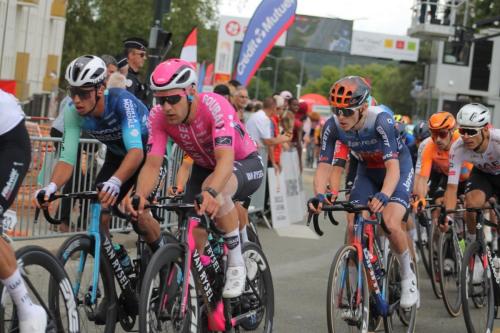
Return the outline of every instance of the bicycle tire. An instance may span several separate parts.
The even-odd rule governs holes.
[[[426,226],[422,226],[419,221],[415,221],[416,226],[417,230],[417,245],[420,255],[421,260],[430,279],[432,275],[431,271],[429,255],[429,243],[430,227],[428,223],[426,223]],[[427,240],[424,240],[422,235],[424,231],[427,236]]]
[[[417,304],[415,304],[409,310],[400,308],[398,304],[391,315],[390,313],[387,318],[384,318],[384,324],[385,332],[390,333],[397,332],[414,333],[415,331],[417,315]],[[394,255],[390,254],[389,255],[386,275],[384,281],[384,294],[389,305],[399,302],[399,300],[401,293],[401,281],[399,269],[399,263]],[[412,268],[417,278],[417,288],[420,288],[419,283],[417,266],[415,263],[414,258],[412,258]],[[399,321],[402,325],[394,324]]]
[[[351,267],[356,267],[356,273],[358,269],[358,255],[357,250],[355,247],[348,245],[343,245],[337,252],[332,262],[329,274],[327,290],[327,324],[329,333],[336,333],[335,324],[336,320],[334,312],[335,305],[337,298],[335,292],[337,279],[339,278],[338,274],[343,262],[346,258],[348,266],[351,259],[353,264]],[[370,293],[365,269],[362,263],[362,299],[360,304],[361,308],[355,309],[354,312],[361,311],[360,325],[358,327],[359,332],[364,333],[368,332],[369,325]],[[343,322],[347,326],[347,322],[343,319],[339,318],[338,322]],[[349,283],[349,279],[345,282]],[[356,289],[360,287],[357,285]]]
[[[262,245],[258,236],[257,229],[253,222],[250,222],[251,225],[248,225],[247,228],[247,232],[248,240],[253,243],[256,244],[262,249]]]
[[[246,290],[252,290],[252,292],[245,291],[241,297],[240,302],[247,301],[250,305],[254,289],[259,291],[259,296],[254,298],[264,299],[265,307],[265,317],[261,311],[239,324],[247,331],[256,331],[264,319],[264,323],[263,332],[272,332],[274,323],[274,289],[270,267],[264,253],[258,244],[248,242],[243,244],[242,253],[248,273],[250,268],[254,263],[257,267],[256,274],[251,281],[248,276],[246,280],[247,286]],[[248,288],[248,283],[251,283],[253,288]]]
[[[100,286],[102,283],[102,291],[100,288],[98,294],[103,292],[100,304],[98,299],[98,302],[93,308],[85,305],[87,295],[88,296],[92,281],[89,281],[89,285],[79,285],[79,293],[75,296],[77,304],[82,307],[80,313],[81,325],[86,327],[86,331],[109,333],[114,333],[118,319],[118,300],[116,294],[114,276],[109,262],[107,261],[105,253],[101,251],[100,262]],[[67,239],[61,246],[58,251],[57,256],[68,273],[70,266],[75,263],[71,261],[78,253],[82,253],[86,254],[86,258],[90,257],[95,258],[94,254],[95,244],[94,239],[87,235],[76,235]],[[75,286],[75,282],[70,273],[70,281],[74,290]],[[107,311],[97,311],[100,306]],[[104,326],[102,331],[98,331],[97,328]],[[98,316],[96,324],[95,319],[96,311]],[[93,268],[89,267],[92,277]],[[102,302],[107,299],[107,306]]]
[[[438,271],[439,269],[438,258],[438,254],[439,236],[435,234],[440,232],[436,226],[431,227],[431,232],[429,244],[429,260],[431,269],[431,273],[430,280],[433,292],[436,298],[441,299],[442,297],[441,291],[439,286],[439,282],[438,280],[440,275]],[[434,242],[435,236],[436,238]]]
[[[455,244],[453,237],[453,231],[449,229],[449,232],[441,233],[439,243],[438,259],[440,267],[439,269],[440,275],[440,281],[439,281],[443,302],[448,313],[453,317],[457,317],[461,311],[460,276],[462,261],[462,256],[457,254],[460,253],[460,248],[457,249],[458,244]],[[454,263],[451,273],[448,273],[445,266],[445,259],[450,259],[450,255],[452,255],[451,259]]]
[[[169,291],[169,295],[178,296],[182,295],[182,282],[178,281],[179,277],[183,280],[184,258],[184,252],[179,244],[168,244],[157,250],[151,259],[143,278],[139,300],[139,332],[155,332],[150,325],[150,306],[155,290],[153,283],[157,276],[172,275],[171,281],[167,284],[173,288]],[[181,329],[172,328],[172,331],[186,333],[200,333],[200,309],[198,301],[197,293],[192,273],[191,272],[188,295],[188,315],[187,319],[181,319],[181,322],[170,323]],[[170,296],[168,303],[173,299],[177,303],[177,299]],[[165,322],[172,321],[168,317]],[[172,309],[177,305],[174,302]],[[159,333],[163,330],[160,326]],[[172,310],[169,315],[172,316]],[[158,292],[158,287],[155,291]]]
[[[16,251],[16,259],[20,262],[22,267],[20,270],[28,290],[33,286],[29,277],[30,273],[34,273],[33,269],[25,267],[34,266],[39,266],[49,273],[48,285],[47,286],[49,290],[46,305],[49,310],[47,327],[50,327],[57,332],[65,332],[76,333],[80,332],[80,326],[78,313],[68,278],[58,259],[46,249],[38,246],[30,245],[22,248]],[[5,317],[6,312],[4,306],[7,303],[5,299],[0,299],[0,332],[16,332],[17,318],[14,306],[11,312],[7,310],[7,313],[12,313],[12,321],[5,321]],[[63,319],[58,303],[54,302],[55,298],[63,300],[64,304],[65,318]],[[51,296],[50,286],[53,282],[55,286],[54,291]],[[11,322],[12,324],[9,329],[5,329],[6,322]],[[0,284],[0,295],[4,295],[3,288],[3,284]],[[37,289],[37,292],[41,297],[42,291]],[[32,276],[38,280],[40,280],[40,276]],[[33,301],[38,303],[37,298],[32,298]],[[54,293],[57,289],[57,294]]]
[[[495,315],[495,305],[492,281],[491,277],[488,277],[489,264],[483,275],[484,280],[481,284],[481,288],[486,288],[486,292],[482,289],[483,293],[482,294],[487,296],[486,301],[486,321],[484,322],[484,326],[478,329],[479,321],[483,316],[477,314],[476,310],[479,311],[483,308],[478,308],[472,299],[474,309],[469,302],[469,298],[474,298],[474,286],[470,278],[473,274],[474,264],[470,265],[470,264],[475,262],[475,257],[479,252],[479,243],[475,242],[469,244],[463,256],[462,267],[460,278],[462,309],[468,333],[479,333],[486,332],[489,328],[489,332],[492,332]],[[468,292],[472,290],[472,297]]]

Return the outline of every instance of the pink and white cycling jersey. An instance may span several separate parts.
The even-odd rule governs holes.
[[[461,137],[455,141],[450,149],[449,162],[450,160],[448,183],[451,184],[458,184],[460,174],[460,170],[463,162],[467,161],[473,164],[475,168],[485,173],[493,175],[500,175],[500,129],[490,128],[489,132],[490,134],[490,138],[487,149],[484,153],[478,153],[466,148]]]
[[[255,143],[248,134],[244,126],[238,118],[233,107],[224,97],[214,93],[201,93],[199,96],[196,116],[192,123],[188,124],[171,125],[167,123],[167,118],[159,104],[151,109],[148,120],[149,132],[148,148],[151,155],[164,156],[167,140],[170,136],[193,160],[196,165],[210,169],[214,169],[216,164],[214,149],[223,148],[233,148],[236,161],[244,159],[257,150]]]

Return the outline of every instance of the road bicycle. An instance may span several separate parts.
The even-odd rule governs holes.
[[[221,234],[212,221],[206,217],[202,219],[189,213],[193,211],[194,204],[171,202],[171,203],[147,205],[146,208],[161,209],[178,213],[177,243],[169,243],[154,254],[144,276],[139,301],[139,332],[201,332],[230,331],[239,332],[241,328],[248,330],[258,330],[264,332],[271,332],[273,328],[274,314],[274,293],[271,272],[266,258],[260,247],[251,242],[243,243],[242,251],[247,271],[245,290],[241,296],[234,299],[222,299],[228,251]],[[201,227],[209,233],[204,253],[199,253],[195,246],[195,233]],[[133,205],[138,206],[138,201],[134,200]]]
[[[339,225],[331,213],[335,211],[342,211],[355,214],[353,233],[353,243],[344,245],[338,250],[333,260],[329,274],[327,296],[327,322],[329,332],[360,332],[364,333],[375,330],[383,321],[384,332],[414,332],[416,323],[417,304],[408,309],[404,309],[399,306],[401,291],[401,279],[399,273],[399,264],[395,256],[391,255],[387,245],[378,243],[375,226],[380,225],[386,234],[390,234],[379,214],[373,219],[364,219],[361,213],[370,209],[366,206],[360,206],[347,202],[336,202],[332,205],[323,206],[322,209],[334,225]],[[319,227],[318,215],[309,213],[308,224],[313,221],[315,231],[320,235],[324,234]],[[411,267],[417,272],[414,260]]]
[[[17,260],[17,264],[27,288],[29,294],[32,301],[44,308],[48,315],[46,332],[63,332],[76,333],[80,332],[79,315],[71,285],[67,275],[59,261],[56,257],[47,250],[39,246],[30,245],[21,248],[15,252]],[[2,284],[0,284],[0,333],[13,332],[19,332],[19,323],[16,308],[10,296]],[[9,223],[4,227],[4,215],[0,216],[0,235],[7,243],[11,244],[12,240],[5,234],[5,229],[13,229],[14,225]],[[14,223],[16,219],[8,219]]]
[[[81,312],[81,323],[85,332],[100,332],[111,333],[115,331],[117,321],[125,331],[132,331],[135,327],[138,311],[138,294],[146,267],[151,256],[151,250],[142,238],[142,233],[135,223],[131,224],[138,235],[136,243],[137,254],[135,259],[131,260],[123,246],[119,244],[114,244],[107,230],[102,227],[100,221],[104,214],[112,214],[121,218],[129,220],[129,216],[116,209],[110,210],[101,210],[101,206],[97,199],[97,191],[88,191],[65,194],[51,195],[49,202],[60,199],[72,199],[90,200],[90,222],[87,234],[77,234],[67,239],[60,247],[57,256],[64,266],[70,277],[71,287],[75,295],[76,304]],[[62,222],[51,217],[46,205],[42,212],[48,222],[55,223]],[[38,196],[39,203],[44,203],[42,191]],[[167,241],[169,237],[168,233],[164,233]],[[119,291],[117,290],[115,282],[119,285]]]
[[[497,228],[496,224],[492,223],[485,218],[484,213],[485,209],[490,209],[499,217],[500,213],[499,207],[495,200],[489,200],[490,208],[474,208],[468,207],[464,209],[451,211],[446,211],[446,215],[461,211],[465,211],[476,214],[476,240],[468,245],[463,256],[460,278],[460,287],[462,308],[468,333],[492,332],[495,322],[499,317],[498,310],[500,306],[500,281],[499,260],[498,253],[492,252],[489,246],[486,242],[483,230],[484,225],[493,228]]]

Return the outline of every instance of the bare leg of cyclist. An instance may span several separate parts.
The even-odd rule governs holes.
[[[242,243],[248,242],[247,227],[247,226],[249,222],[248,215],[248,211],[243,206],[240,202],[236,202],[235,205],[238,211],[239,227],[240,236]]]
[[[164,240],[161,236],[160,224],[154,219],[152,215],[148,212],[147,214],[142,214],[138,219],[138,226],[142,233],[143,231],[143,237],[144,241],[148,244],[152,251],[155,252],[159,248],[165,244]]]
[[[482,207],[486,201],[486,197],[484,192],[479,190],[473,190],[465,194],[465,203],[466,207]],[[466,238],[469,244],[474,241],[475,241],[476,237],[476,214],[473,212],[465,212],[465,218],[467,226],[467,234]]]
[[[226,273],[226,281],[223,292],[223,297],[228,298],[232,298],[240,296],[244,289],[246,273],[245,265],[241,250],[241,243],[239,233],[238,211],[232,199],[238,187],[237,177],[233,173],[217,198],[220,203],[220,207],[216,217],[217,226],[225,233],[224,238],[226,244],[229,250],[228,255],[228,269]],[[212,173],[203,183],[202,188],[211,181]]]
[[[401,286],[401,293],[400,306],[403,308],[409,308],[418,302],[419,296],[416,281],[416,277],[411,267],[411,256],[408,245],[408,239],[406,233],[403,229],[401,224],[407,209],[398,203],[391,202],[383,209],[383,217],[386,225],[390,233],[388,236],[400,266]]]
[[[17,309],[18,318],[19,318],[20,333],[41,333],[45,331],[47,320],[47,315],[44,309],[40,306],[33,303],[29,295],[25,284],[18,268],[14,252],[10,246],[4,239],[0,238],[0,279],[11,297]]]

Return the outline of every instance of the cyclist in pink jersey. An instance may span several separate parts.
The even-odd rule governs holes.
[[[139,176],[136,193],[140,198],[141,203],[137,212],[129,206],[130,213],[144,220],[152,219],[151,215],[143,209],[146,199],[153,189],[157,181],[168,137],[172,138],[194,161],[191,175],[186,186],[184,202],[194,202],[196,194],[201,194],[203,201],[196,212],[201,215],[205,213],[216,220],[218,227],[225,233],[224,238],[229,249],[227,275],[223,295],[226,299],[241,296],[245,283],[246,271],[240,245],[238,213],[232,200],[242,201],[259,189],[264,174],[262,162],[257,152],[256,146],[237,116],[234,109],[226,99],[214,93],[197,93],[196,86],[197,78],[194,70],[190,63],[179,59],[169,59],[156,67],[151,76],[151,88],[155,93],[157,104],[150,112],[149,121],[149,133],[148,156]],[[197,246],[199,250],[203,250],[206,240],[202,237],[204,233],[198,232]]]

